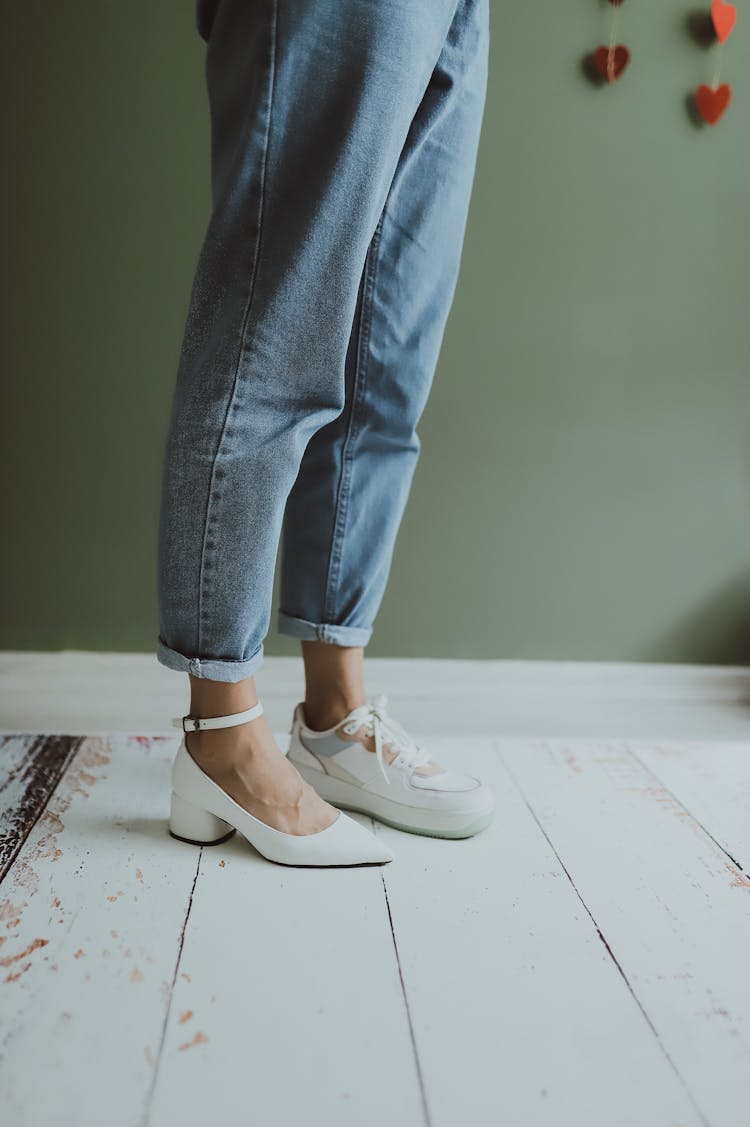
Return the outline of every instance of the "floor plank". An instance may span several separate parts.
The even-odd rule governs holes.
[[[43,810],[70,760],[82,742],[82,737],[15,734],[0,735],[0,882],[3,879]]]
[[[485,778],[495,791],[498,806],[494,824],[475,838],[457,842],[422,838],[377,826],[398,856],[384,874],[433,1127],[454,1127],[458,1123],[494,1127],[501,1122],[529,1127],[634,1127],[696,1127],[702,1120],[554,854],[501,764],[492,741],[430,740],[435,758]]]
[[[635,745],[632,750],[636,756],[717,842],[745,873],[750,874],[750,739],[741,742],[711,743],[682,742]]]
[[[735,1127],[743,1121],[750,1098],[750,982],[746,971],[750,937],[750,881],[621,741],[501,743],[501,755],[570,878],[670,1059],[685,1081],[710,1127]]]
[[[242,1115],[269,1127],[308,1122],[406,1127],[495,1127],[499,1121],[533,1127],[740,1127],[750,1100],[750,988],[744,968],[750,937],[750,748],[747,742],[681,742],[683,731],[711,731],[721,700],[659,702],[660,686],[644,713],[629,688],[613,711],[604,696],[580,722],[584,683],[561,676],[560,691],[539,720],[533,669],[500,670],[500,696],[492,696],[490,670],[482,683],[488,704],[472,706],[472,741],[429,736],[437,757],[489,779],[499,799],[493,827],[466,843],[424,839],[377,826],[396,851],[396,862],[382,870],[296,871],[264,862],[238,837],[216,849],[197,850],[167,837],[168,770],[179,736],[99,735],[65,747],[0,732],[8,782],[4,796],[18,853],[0,889],[0,1121],[22,1127],[72,1121],[79,1127],[183,1127],[191,1122]],[[437,673],[460,675],[459,662],[402,670],[384,660],[381,670],[394,679],[395,703],[411,699],[406,720],[416,734],[421,716],[446,733],[461,717],[431,710]],[[637,733],[640,739],[541,739],[494,742],[480,733],[551,731]],[[290,664],[278,685],[268,684],[280,739],[300,671]],[[725,733],[736,733],[748,717],[740,679],[709,685],[727,692]],[[107,716],[123,712],[103,670],[96,705]],[[177,716],[155,680],[148,710]],[[57,731],[82,732],[86,724],[67,726],[67,695]],[[69,767],[56,783],[53,771],[74,751]],[[27,774],[20,739],[32,753]],[[28,706],[39,693],[27,678]]]
[[[150,1122],[156,1127],[167,1123],[212,1122],[219,1111],[222,1119],[281,1127],[313,1122],[332,1127],[418,1126],[425,1122],[409,1028],[388,919],[380,867],[304,870],[268,863],[237,835],[228,844],[204,851],[187,927]]]
[[[179,940],[198,860],[191,851],[183,852],[165,831],[169,765],[174,749],[174,740],[90,737],[85,739],[0,889],[0,987],[2,994],[0,1120],[15,1127],[39,1127],[51,1123],[74,1123],[79,1127],[135,1127],[144,1114],[168,1003]]]

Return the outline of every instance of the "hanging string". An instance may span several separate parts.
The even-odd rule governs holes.
[[[617,48],[620,19],[620,8],[623,0],[608,0],[611,6],[610,27],[609,38],[606,56],[606,77],[609,82],[613,82],[619,77]]]
[[[610,0],[612,8],[610,23],[609,50],[612,52],[617,43],[617,37],[619,28],[621,3]]]
[[[723,44],[733,31],[736,20],[736,8],[723,0],[711,0],[710,17],[716,37],[716,41],[713,47],[714,55],[714,65],[713,74],[710,84],[700,84],[695,92],[695,105],[700,116],[706,123],[713,126],[721,119],[731,100],[732,92],[730,84],[720,82],[723,57]]]

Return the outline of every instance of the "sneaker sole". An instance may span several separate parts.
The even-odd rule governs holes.
[[[350,792],[357,789],[340,780],[332,778],[289,757],[291,761],[302,776],[324,800],[340,809],[362,814],[398,830],[424,836],[448,839],[461,839],[473,836],[488,827],[494,819],[494,809],[478,814],[474,811],[469,815],[459,812],[449,812],[414,809],[415,821],[408,822],[398,821],[399,810],[383,812],[383,808],[404,806],[375,795],[370,803],[355,801]]]

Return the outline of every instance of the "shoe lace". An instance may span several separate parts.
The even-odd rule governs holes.
[[[371,701],[353,710],[348,716],[346,728],[353,732],[364,724],[368,734],[374,736],[376,757],[384,778],[390,786],[391,781],[385,769],[383,747],[386,743],[392,746],[402,763],[412,769],[430,761],[430,754],[418,746],[408,732],[387,713],[387,695],[379,694]]]

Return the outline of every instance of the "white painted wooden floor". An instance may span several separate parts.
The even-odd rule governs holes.
[[[392,707],[441,762],[484,776],[495,789],[498,813],[490,829],[464,842],[425,839],[375,825],[397,854],[386,868],[297,870],[267,863],[239,838],[203,851],[174,841],[166,833],[169,765],[180,737],[168,722],[186,708],[183,680],[149,656],[0,654],[5,808],[23,781],[22,733],[88,737],[70,742],[71,759],[0,887],[1,1122],[9,1127],[203,1127],[208,1122],[324,1127],[548,1127],[748,1127],[750,1111],[750,674],[740,669],[371,660],[368,688],[389,693]],[[269,658],[258,680],[280,742],[302,682],[299,661]]]

